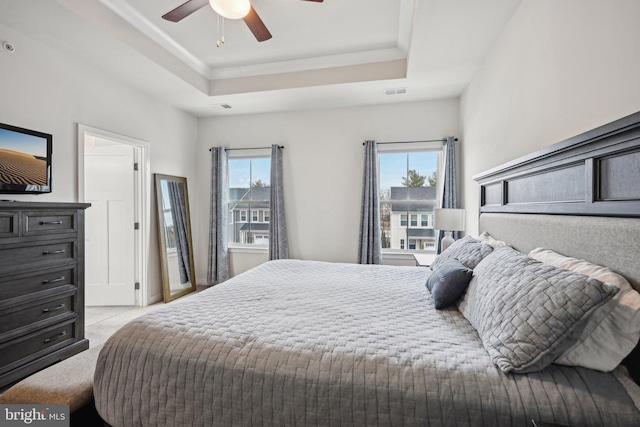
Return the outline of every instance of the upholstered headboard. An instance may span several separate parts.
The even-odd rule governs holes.
[[[606,266],[626,277],[635,288],[640,291],[640,218],[634,218],[524,214],[484,213],[480,218],[480,230],[488,232],[497,239],[506,241],[521,252],[526,253],[537,247],[546,247],[564,255],[587,260],[596,264]]]
[[[496,238],[507,242],[524,254],[537,247],[546,247],[564,255],[587,260],[610,268],[627,278],[636,290],[640,291],[640,116],[639,112],[474,176],[480,187],[480,213],[479,232],[486,231]],[[624,362],[637,383],[640,384],[640,343]]]

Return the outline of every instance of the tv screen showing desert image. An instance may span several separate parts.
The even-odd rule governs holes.
[[[50,184],[51,135],[7,125],[0,124],[0,193],[33,193],[50,192]]]

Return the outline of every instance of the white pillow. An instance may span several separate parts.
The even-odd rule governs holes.
[[[609,301],[593,313],[577,342],[556,359],[554,363],[571,366],[580,366],[606,372],[613,370],[635,347],[640,339],[640,295],[625,278],[609,269],[583,260],[567,257],[545,248],[536,248],[529,253],[529,257],[556,267],[577,272],[618,287],[620,291]]]
[[[511,246],[506,243],[506,242],[499,240],[497,240],[487,232],[485,231],[478,236],[478,240],[493,247],[495,249],[499,248],[500,247],[504,247]]]

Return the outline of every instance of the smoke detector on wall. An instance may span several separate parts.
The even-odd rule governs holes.
[[[10,53],[14,53],[15,51],[16,50],[14,45],[9,42],[3,42],[2,45],[5,50]]]

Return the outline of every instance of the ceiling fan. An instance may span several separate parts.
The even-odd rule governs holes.
[[[259,42],[267,40],[271,38],[271,34],[251,4],[249,0],[188,0],[183,4],[174,9],[162,16],[163,19],[173,22],[178,22],[200,9],[208,4],[221,16],[228,19],[242,19],[246,24]],[[323,2],[323,0],[302,0],[304,1]]]

